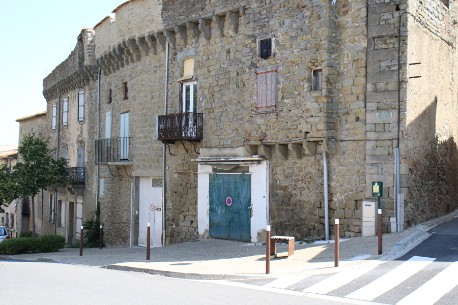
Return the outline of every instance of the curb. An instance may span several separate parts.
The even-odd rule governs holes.
[[[188,279],[197,280],[240,280],[252,278],[254,276],[233,275],[229,274],[219,274],[191,273],[171,271],[153,269],[143,268],[139,268],[126,266],[112,265],[108,265],[101,268],[122,271],[139,272],[156,275],[174,278]]]

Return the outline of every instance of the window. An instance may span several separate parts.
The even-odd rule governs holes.
[[[181,98],[182,105],[181,110],[183,113],[190,112],[196,112],[197,108],[197,82],[195,81],[191,81],[189,82],[183,82],[182,85],[182,100]]]
[[[10,214],[11,219],[10,223],[12,228],[14,228],[15,224],[15,214]]]
[[[107,101],[110,105],[112,102],[112,89],[110,88],[108,92],[108,101]]]
[[[258,40],[258,56],[263,59],[266,59],[270,57],[274,56],[274,50],[275,46],[274,39],[273,37],[271,38],[262,39]]]
[[[257,74],[257,99],[256,110],[259,112],[263,112],[276,110],[277,92],[277,80],[278,76],[277,67],[271,67],[265,67],[257,69],[256,76]]]
[[[322,88],[322,69],[314,69],[316,70],[312,70],[312,90],[321,90]]]
[[[63,101],[63,107],[62,120],[63,126],[67,126],[68,124],[68,98],[65,98]]]
[[[58,202],[58,214],[59,212],[58,225],[60,227],[64,227],[65,221],[65,205],[60,199]]]
[[[106,116],[105,133],[105,137],[106,139],[110,139],[111,137],[111,128],[112,124],[111,123],[112,115],[111,111],[107,111],[109,112],[106,112]]]
[[[99,182],[99,195],[100,197],[104,197],[105,180],[104,178],[103,178],[101,178]]]
[[[123,92],[124,100],[127,100],[128,98],[128,84],[129,83],[125,82],[123,84]]]
[[[120,119],[120,159],[123,160],[129,160],[129,147],[130,143],[129,139],[130,135],[129,126],[129,112],[128,112],[120,114]]]
[[[53,104],[52,107],[52,129],[56,129],[56,124],[57,112],[57,108],[55,104]]]
[[[84,102],[85,104],[84,97],[84,91],[80,91],[78,94],[78,121],[80,122],[84,121]]]

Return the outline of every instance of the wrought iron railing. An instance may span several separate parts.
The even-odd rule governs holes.
[[[69,184],[74,185],[84,185],[85,183],[85,168],[83,167],[73,167],[69,168]]]
[[[130,137],[120,137],[116,138],[111,138],[96,140],[95,155],[95,163],[121,162],[132,162],[132,148],[131,150],[132,138]]]
[[[159,140],[165,143],[174,143],[175,141],[184,140],[193,142],[197,142],[203,139],[203,113],[185,112],[187,113],[178,113],[163,115],[158,116],[158,129],[157,131]]]

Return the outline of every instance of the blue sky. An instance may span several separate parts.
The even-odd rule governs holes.
[[[0,84],[3,93],[0,104],[0,145],[18,145],[19,124],[15,122],[17,118],[41,112],[46,110],[46,102],[42,94],[42,81],[54,68],[67,58],[76,45],[76,40],[82,28],[95,26],[98,22],[111,13],[118,5],[122,4],[125,0],[2,0],[0,15],[0,37],[1,41],[0,54],[1,65]]]

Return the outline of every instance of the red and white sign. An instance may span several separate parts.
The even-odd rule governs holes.
[[[226,200],[226,204],[227,206],[231,206],[233,202],[232,203],[232,198],[231,197],[227,197]]]

